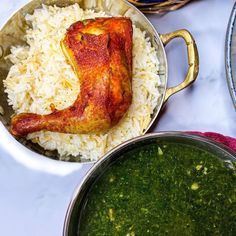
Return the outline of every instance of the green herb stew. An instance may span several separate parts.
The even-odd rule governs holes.
[[[164,143],[153,143],[127,152],[112,165],[106,171],[93,186],[88,195],[86,204],[80,218],[78,234],[82,235],[100,236],[105,235],[109,236],[118,235],[127,236],[160,235],[183,236],[220,235],[231,236],[236,235],[236,184],[235,163],[229,168],[215,156],[205,151],[184,144]]]

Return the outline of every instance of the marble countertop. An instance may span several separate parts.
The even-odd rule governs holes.
[[[200,70],[198,79],[194,85],[170,98],[154,129],[155,131],[182,130],[212,131],[236,137],[236,128],[235,123],[236,113],[227,87],[224,57],[224,48],[227,25],[231,10],[235,1],[231,0],[224,1],[218,0],[199,0],[191,3],[187,6],[177,11],[161,16],[154,15],[148,17],[160,33],[165,33],[184,28],[188,29],[193,35],[198,46],[200,59]],[[12,156],[5,152],[3,147],[9,143],[3,143],[0,137],[0,235],[39,236],[58,236],[62,234],[63,223],[66,210],[74,189],[91,166],[71,163],[65,164],[58,163],[54,165],[51,160],[38,160],[24,159],[20,154]],[[186,47],[182,40],[176,39],[166,47],[169,65],[169,86],[175,85],[184,79],[187,69],[187,62]],[[0,0],[0,25],[17,9],[30,0]],[[13,146],[12,151],[18,152]]]

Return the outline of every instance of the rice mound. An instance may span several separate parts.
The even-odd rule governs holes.
[[[51,113],[50,104],[53,103],[58,110],[65,108],[73,104],[80,90],[79,81],[69,64],[68,64],[60,47],[60,41],[63,37],[68,27],[74,22],[91,18],[109,16],[104,12],[95,12],[92,10],[84,10],[80,8],[78,3],[64,8],[60,8],[56,6],[48,6],[42,5],[42,9],[36,9],[32,15],[26,15],[26,19],[30,26],[26,32],[25,38],[27,45],[12,47],[11,54],[7,57],[13,64],[5,81],[4,80],[5,91],[8,96],[8,102],[13,108],[16,113],[27,112],[31,112],[41,114],[47,114]],[[161,90],[163,84],[158,76],[159,64],[155,49],[152,47],[150,41],[141,30],[133,25],[133,76],[132,80],[133,96],[133,101],[128,111],[123,119],[114,127],[106,133],[96,134],[67,134],[45,131],[36,132],[28,135],[27,138],[38,144],[47,150],[57,150],[61,160],[80,159],[97,160],[108,151],[119,144],[129,139],[142,134],[149,124],[151,120],[151,116],[162,95]]]

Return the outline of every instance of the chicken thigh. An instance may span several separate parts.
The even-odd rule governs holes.
[[[70,26],[61,42],[61,48],[68,62],[72,67],[79,79],[80,85],[80,92],[74,104],[63,110],[55,110],[50,114],[46,115],[42,115],[31,113],[23,113],[13,116],[11,122],[11,132],[16,136],[23,136],[35,131],[45,130],[64,133],[95,133],[107,130],[119,122],[127,111],[132,101],[132,89],[131,85],[132,75],[132,23],[130,19],[125,17],[113,17],[109,18],[99,18],[76,22]]]

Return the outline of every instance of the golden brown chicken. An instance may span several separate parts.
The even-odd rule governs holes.
[[[62,110],[54,110],[51,114],[45,115],[39,115],[31,113],[24,113],[13,116],[11,124],[11,133],[17,136],[23,136],[29,133],[44,130],[67,133],[86,133],[104,131],[115,125],[124,115],[130,106],[132,99],[132,90],[131,86],[132,72],[132,23],[130,19],[123,17],[114,17],[110,18],[100,18],[77,22],[70,26],[64,38],[61,42],[61,47],[68,61],[80,80],[80,93],[72,106]]]

